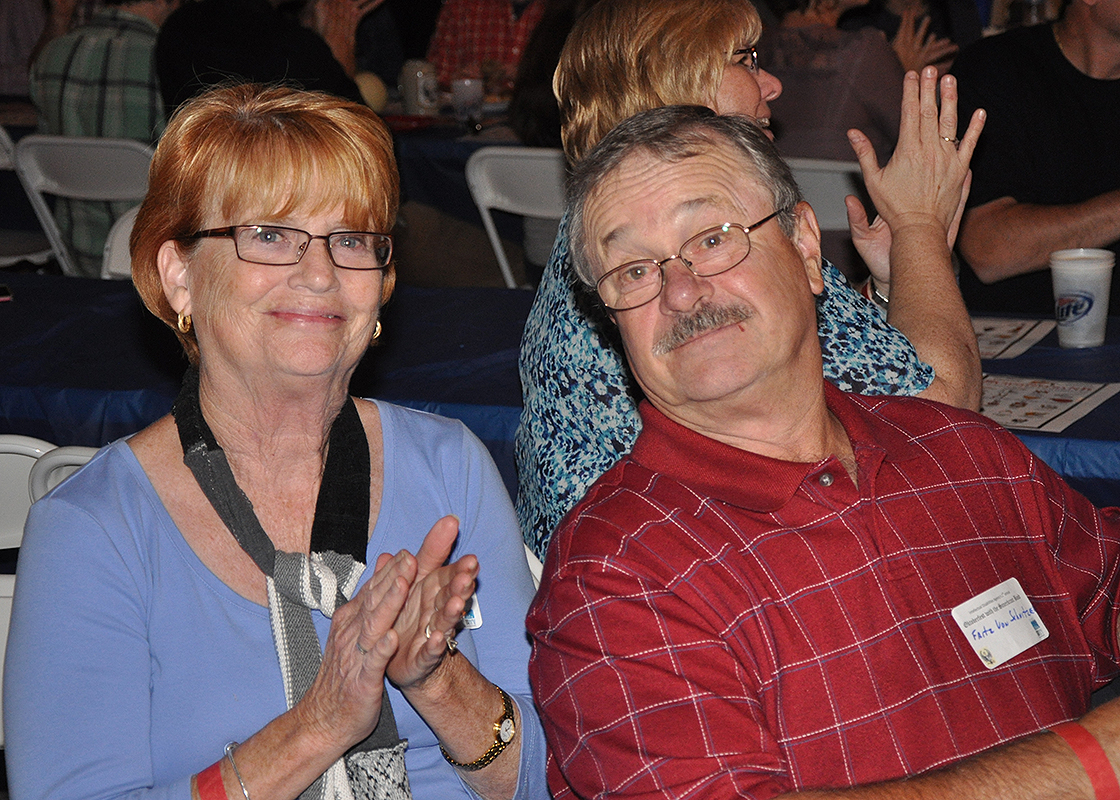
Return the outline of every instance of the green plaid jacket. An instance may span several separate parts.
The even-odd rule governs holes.
[[[80,136],[119,137],[154,143],[165,128],[165,113],[155,70],[154,51],[158,29],[151,21],[118,8],[109,8],[95,14],[88,23],[48,43],[32,66],[30,76],[30,95],[40,114],[40,130],[45,133]],[[112,223],[132,205],[127,203],[65,201],[59,198],[55,206],[55,217],[82,274],[96,276],[100,273],[104,243]]]

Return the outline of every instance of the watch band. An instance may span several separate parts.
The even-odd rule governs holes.
[[[493,725],[495,736],[494,742],[483,755],[474,761],[467,763],[456,762],[440,744],[440,749],[443,756],[448,763],[455,767],[468,771],[476,771],[488,765],[495,760],[514,739],[516,731],[515,720],[512,700],[506,692],[500,687],[496,687],[500,693],[503,704],[503,712],[501,716]]]

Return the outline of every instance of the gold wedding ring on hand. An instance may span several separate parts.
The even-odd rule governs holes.
[[[455,653],[458,648],[458,644],[455,638],[451,636],[447,636],[446,641],[446,646],[449,652]],[[355,647],[362,656],[368,655],[369,651],[360,644],[360,640],[355,640]],[[431,639],[431,628],[429,623],[425,628],[425,639]]]
[[[960,139],[956,137],[941,136],[942,139],[947,142],[952,144],[959,149],[960,143]]]
[[[455,640],[455,636],[447,636],[447,652],[452,653],[459,649],[459,643]],[[431,622],[423,626],[423,639],[431,639]]]

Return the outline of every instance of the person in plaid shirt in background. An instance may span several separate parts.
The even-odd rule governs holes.
[[[94,13],[88,22],[48,42],[37,56],[30,70],[30,95],[40,115],[40,132],[59,135],[128,138],[154,145],[167,122],[154,64],[154,51],[159,27],[178,6],[180,0],[140,0],[136,2],[106,3],[107,7]],[[114,221],[134,204],[57,199],[53,212],[81,272],[88,277],[99,277],[105,240]],[[72,11],[71,4],[62,4]]]
[[[629,365],[644,394],[643,429],[633,450],[598,481],[557,530],[527,623],[534,645],[530,676],[550,747],[549,781],[556,798],[765,798],[796,791],[843,790],[844,798],[1118,798],[1120,791],[1109,757],[1120,759],[1120,707],[1115,701],[1090,711],[1090,693],[1120,672],[1120,509],[1096,510],[1004,429],[976,413],[917,398],[846,395],[823,380],[813,295],[822,289],[819,227],[776,149],[750,120],[678,105],[644,112],[621,124],[575,167],[569,190],[573,254],[581,280],[596,291],[618,327]],[[875,205],[894,233],[894,248],[915,248],[937,268],[952,269],[945,231],[957,209],[979,127],[977,117],[957,142],[955,93],[944,94],[938,116],[936,74],[931,70],[905,80],[902,134],[892,162],[880,171],[867,137],[852,136]],[[901,194],[914,203],[904,215],[890,201]]]
[[[485,78],[487,94],[509,95],[518,65],[527,42],[541,17],[545,0],[446,0],[440,12],[428,51],[427,59],[436,66],[439,83],[446,88],[456,78]]]

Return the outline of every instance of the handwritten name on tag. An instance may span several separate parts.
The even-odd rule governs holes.
[[[1047,638],[1049,633],[1017,579],[1011,578],[953,608],[951,614],[986,668],[995,668]]]

